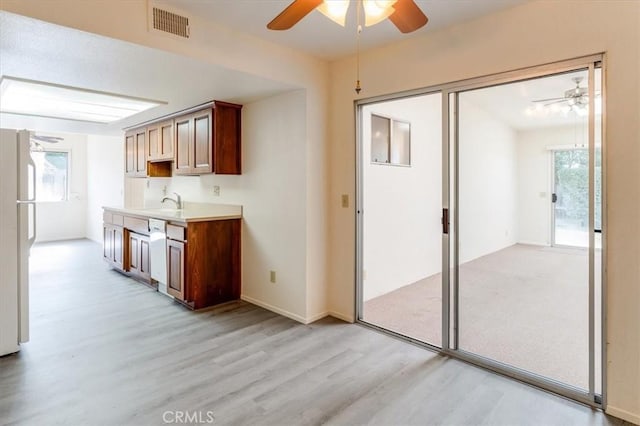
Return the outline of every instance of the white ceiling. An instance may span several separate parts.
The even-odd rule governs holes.
[[[154,118],[216,99],[239,103],[243,103],[295,88],[284,84],[230,70],[190,58],[28,18],[0,11],[0,76],[9,76],[142,98],[164,100],[167,104],[110,124],[102,124],[24,116],[4,113],[0,114],[0,127],[92,134],[121,134],[121,129]]]
[[[539,102],[541,109],[530,114],[526,111],[538,103],[531,102],[535,100],[563,97],[565,91],[576,87],[573,77],[584,77],[580,87],[587,87],[587,80],[588,72],[584,70],[501,85],[468,91],[460,94],[460,103],[469,102],[476,106],[481,108],[497,119],[507,124],[515,130],[526,130],[547,127],[572,125],[586,122],[586,117],[578,115],[574,112],[565,113],[559,109],[567,104],[562,102],[555,105],[558,107],[546,106],[549,102]],[[597,70],[595,92],[599,93],[601,88],[598,84],[599,70]],[[464,120],[464,109],[460,113],[460,118]]]
[[[165,5],[175,10],[194,16],[279,44],[303,51],[323,59],[332,60],[355,53],[356,49],[356,10],[354,0],[349,8],[346,24],[344,28],[329,19],[317,11],[313,11],[290,30],[282,31],[270,31],[265,26],[285,8],[290,4],[293,0],[217,0],[213,1],[193,0],[152,0],[154,4]],[[365,27],[361,36],[361,49],[364,50],[409,38],[418,36],[523,3],[532,0],[416,0],[415,2],[428,17],[429,21],[426,26],[410,34],[402,34],[388,19],[372,27]]]
[[[167,102],[167,104],[108,125],[5,114],[0,114],[0,127],[92,134],[120,134],[123,128],[214,99],[243,103],[295,88],[281,83],[227,69],[186,57],[56,25],[9,13],[0,11],[0,75],[4,75]],[[344,29],[315,10],[291,30],[282,32],[268,31],[265,25],[289,4],[289,0],[162,0],[164,4],[183,12],[225,25],[236,31],[246,32],[273,42],[299,49],[324,58],[336,58],[354,51],[354,7]],[[426,28],[404,36],[388,20],[366,29],[362,41],[363,49],[419,35],[529,0],[418,0],[419,7],[431,18]],[[515,112],[524,109],[529,101],[505,94],[501,97],[489,96],[484,100],[478,95],[474,102],[486,109],[494,109],[516,127],[526,127],[526,118],[516,117]],[[568,76],[565,80],[535,91],[537,97],[556,97],[572,85]]]

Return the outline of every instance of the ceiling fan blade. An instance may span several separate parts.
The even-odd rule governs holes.
[[[50,136],[34,135],[36,134],[30,136],[33,141],[49,143],[59,143],[59,142],[64,140],[64,138],[60,137]]]
[[[286,30],[291,28],[309,13],[322,3],[323,0],[295,0],[267,25],[267,28],[271,30]]]
[[[422,27],[427,24],[428,20],[427,16],[425,15],[413,0],[398,0],[392,7],[396,10],[389,17],[393,24],[403,33],[410,33]]]
[[[532,100],[532,102],[541,102],[558,101],[563,101],[568,99],[564,97],[555,97],[557,98],[540,99],[536,100]]]
[[[567,100],[569,99],[562,99],[558,100],[552,101],[543,105],[546,106],[544,107],[551,105],[560,103],[569,101]]]

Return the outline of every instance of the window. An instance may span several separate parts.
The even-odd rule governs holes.
[[[35,164],[36,178],[35,186],[36,188],[36,200],[51,202],[68,200],[69,164],[69,152],[59,151],[33,151],[32,157]]]
[[[371,159],[372,163],[399,165],[410,166],[410,123],[372,114],[371,117]]]

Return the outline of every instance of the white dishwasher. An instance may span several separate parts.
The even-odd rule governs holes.
[[[150,241],[150,265],[151,279],[158,281],[158,291],[167,295],[167,258],[166,235],[166,221],[155,219],[149,219]]]

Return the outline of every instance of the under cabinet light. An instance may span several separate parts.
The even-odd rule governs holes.
[[[0,80],[0,112],[100,123],[109,123],[123,119],[157,106],[168,103],[166,102],[125,96],[116,94],[54,84],[4,76]]]

